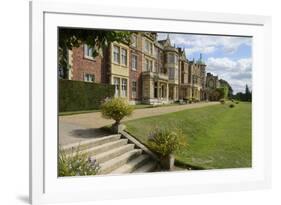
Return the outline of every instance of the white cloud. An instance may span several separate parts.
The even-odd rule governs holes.
[[[244,92],[245,88],[245,85],[248,84],[248,85],[251,90],[252,83],[251,78],[252,80],[252,62],[250,58],[244,58],[236,60],[233,60],[229,58],[224,57],[222,58],[217,58],[211,57],[207,59],[206,63],[207,67],[206,66],[207,71],[219,76],[219,78],[221,78],[228,81],[232,87],[235,93],[238,92]]]
[[[220,36],[205,35],[187,34],[170,34],[171,43],[179,46],[184,47],[187,57],[195,53],[199,52],[205,54],[209,54],[206,56],[218,55],[215,51],[220,51],[220,57],[209,57],[206,61],[207,67],[207,71],[219,76],[221,78],[228,81],[232,87],[235,93],[238,92],[244,92],[246,83],[249,87],[251,89],[252,62],[251,58],[241,58],[237,60],[231,58],[239,48],[242,44],[243,45],[251,46],[251,38],[240,37]],[[168,34],[161,33],[157,35],[159,40],[166,39]]]
[[[251,38],[226,36],[214,36],[208,35],[176,34],[170,34],[170,37],[172,44],[180,45],[185,47],[185,52],[186,50],[187,55],[190,55],[194,53],[194,52],[209,53],[215,52],[218,49],[222,49],[225,54],[231,54],[236,52],[240,46],[244,44],[250,46],[251,44]],[[167,34],[161,33],[158,34],[158,39],[165,39],[167,38]]]

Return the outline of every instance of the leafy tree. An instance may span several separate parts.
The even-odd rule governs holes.
[[[67,54],[68,50],[70,50],[74,47],[78,47],[83,44],[87,44],[93,50],[92,54],[94,58],[95,57],[102,53],[105,48],[112,42],[116,41],[117,42],[130,43],[131,32],[119,31],[109,31],[103,30],[85,29],[63,28],[59,28],[59,40],[58,44],[59,48],[58,51],[59,55],[58,58],[59,62],[59,67],[63,72],[63,78],[68,78],[68,69]]]
[[[221,79],[219,80],[221,87],[226,87],[224,86],[228,87],[228,91],[227,96],[228,98],[232,98],[233,96],[233,90],[229,83],[225,80]]]
[[[216,90],[219,94],[218,98],[219,97],[221,99],[226,99],[228,96],[228,87],[227,86],[223,86],[223,87],[216,88]]]

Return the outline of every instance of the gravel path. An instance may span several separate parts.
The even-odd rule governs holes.
[[[115,121],[102,118],[100,112],[92,112],[94,113],[76,114],[77,115],[61,116],[59,118],[59,143],[64,145],[67,144],[83,140],[88,139],[99,136],[103,136],[107,134],[105,133],[98,128],[111,124]],[[122,121],[126,121],[145,117],[161,115],[164,114],[183,110],[203,107],[218,104],[218,102],[201,102],[203,103],[190,104],[174,106],[160,107],[153,108],[135,109],[131,117],[127,117]]]

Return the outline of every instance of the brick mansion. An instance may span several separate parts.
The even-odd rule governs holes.
[[[221,85],[218,77],[206,72],[206,65],[202,59],[202,55],[196,60],[188,60],[183,49],[171,44],[169,34],[165,40],[157,40],[157,33],[151,32],[136,32],[131,35],[131,44],[118,43],[114,42],[104,49],[103,55],[99,55],[93,59],[92,55],[93,49],[84,44],[79,47],[75,47],[68,51],[67,57],[68,67],[68,72],[67,79],[71,80],[92,82],[96,83],[111,84],[115,86],[115,96],[119,96],[127,98],[132,103],[160,104],[169,103],[183,99],[191,99],[199,101],[212,100],[218,100],[213,91]],[[59,69],[59,76],[63,72]]]

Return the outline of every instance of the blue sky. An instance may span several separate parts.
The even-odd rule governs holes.
[[[245,86],[247,83],[251,90],[252,84],[252,39],[248,37],[216,36],[212,35],[183,34],[169,34],[171,43],[177,47],[182,47],[185,51],[187,58],[190,60],[194,59],[197,60],[202,52],[203,59],[207,66],[206,68],[207,72],[210,72],[229,82],[233,89],[234,93],[241,92],[245,92]],[[167,38],[167,33],[158,33],[158,40],[162,40]]]

